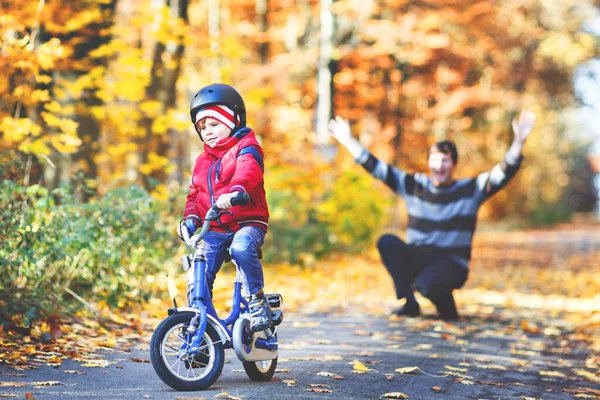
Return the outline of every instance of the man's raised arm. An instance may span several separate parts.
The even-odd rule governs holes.
[[[512,125],[514,136],[513,142],[507,152],[503,161],[498,164],[490,171],[480,174],[477,179],[479,186],[486,198],[488,198],[503,188],[518,171],[522,157],[521,154],[525,142],[535,126],[535,114],[529,110],[523,110],[518,117],[513,118]]]
[[[358,163],[364,167],[372,176],[383,181],[388,186],[396,193],[402,195],[406,194],[405,186],[405,182],[407,174],[403,171],[388,164],[376,158],[353,137],[348,122],[341,117],[337,116],[336,118],[331,120],[328,125],[331,136],[337,140],[341,145],[345,147]]]

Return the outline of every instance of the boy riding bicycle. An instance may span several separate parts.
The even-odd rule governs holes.
[[[264,279],[259,254],[267,232],[269,215],[264,186],[263,151],[252,130],[246,126],[246,111],[243,99],[237,90],[227,84],[212,84],[199,90],[192,100],[190,108],[191,119],[200,138],[204,143],[204,151],[197,158],[185,207],[183,223],[177,229],[181,238],[181,229],[187,229],[191,235],[202,223],[201,219],[212,205],[230,210],[211,223],[210,228],[204,238],[206,265],[206,281],[211,295],[215,277],[229,252],[230,259],[240,268],[243,284],[250,297],[251,331],[263,331],[271,326],[271,311],[263,293]],[[232,206],[231,201],[240,192],[247,192],[251,202],[245,206]],[[188,287],[192,286],[194,273],[192,268],[188,273]]]

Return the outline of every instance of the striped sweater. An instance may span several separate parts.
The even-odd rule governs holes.
[[[406,232],[406,243],[427,248],[437,253],[447,255],[466,266],[471,257],[472,240],[476,226],[477,211],[484,201],[503,188],[517,172],[523,157],[513,160],[508,156],[490,170],[470,179],[455,180],[450,186],[436,187],[427,175],[422,173],[409,174],[374,157],[365,148],[356,161],[375,177],[381,180],[395,192],[404,198],[408,214],[408,224]]]

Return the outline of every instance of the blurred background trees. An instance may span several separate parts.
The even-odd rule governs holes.
[[[200,87],[220,80],[237,87],[246,100],[249,125],[257,132],[266,152],[266,184],[273,222],[266,249],[267,260],[307,264],[332,251],[359,251],[372,245],[372,237],[384,229],[402,228],[402,203],[329,143],[323,129],[331,115],[340,115],[352,121],[354,132],[378,157],[407,170],[426,170],[426,149],[436,140],[450,138],[459,146],[459,176],[475,175],[501,160],[512,139],[510,119],[524,107],[536,112],[538,124],[525,149],[526,162],[510,187],[493,198],[479,214],[484,221],[505,218],[524,224],[557,222],[578,211],[591,211],[595,201],[585,141],[578,140],[586,126],[572,124],[567,117],[579,104],[572,80],[577,69],[598,55],[599,37],[582,26],[600,15],[594,0],[526,1],[434,0],[412,1],[337,0],[30,0],[22,2],[0,2],[0,151],[3,204],[21,203],[43,216],[16,215],[4,220],[2,265],[17,268],[26,229],[57,224],[57,216],[81,207],[87,210],[121,187],[123,199],[137,199],[140,186],[172,214],[162,222],[172,224],[181,213],[193,162],[202,149],[189,118],[189,99]],[[162,230],[147,229],[146,247],[165,240]],[[155,260],[170,258],[178,247],[173,243],[152,254]],[[127,225],[147,228],[142,214],[127,216]],[[45,245],[50,259],[71,248]],[[72,231],[52,235],[59,242]],[[55,200],[39,205],[39,196]],[[71,218],[90,218],[91,212]],[[80,249],[64,256],[75,258]]]

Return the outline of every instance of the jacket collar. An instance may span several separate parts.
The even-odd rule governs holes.
[[[233,135],[224,140],[220,142],[214,147],[210,147],[204,143],[204,150],[209,154],[217,158],[222,158],[226,152],[236,145],[241,139],[245,137],[253,131],[249,127],[244,127],[235,132]]]

